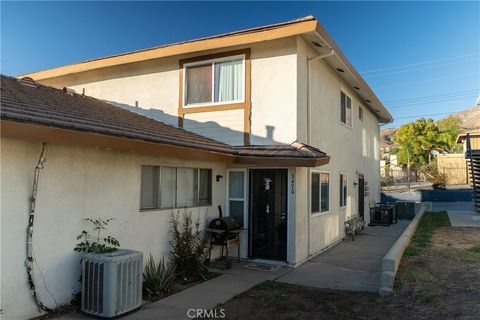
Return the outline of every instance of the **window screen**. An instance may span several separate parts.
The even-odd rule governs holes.
[[[320,210],[320,174],[318,173],[312,173],[311,182],[311,211],[312,213],[319,212]]]
[[[209,65],[194,66],[186,68],[186,104],[190,104],[210,102],[212,101],[212,64],[207,64]]]
[[[151,209],[157,207],[157,198],[158,192],[157,194],[158,176],[158,167],[150,166],[142,166],[141,171],[141,198],[140,205],[141,209]]]

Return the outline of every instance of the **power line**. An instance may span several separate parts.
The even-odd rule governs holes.
[[[393,105],[394,106],[389,105],[389,108],[394,108],[407,107],[420,105],[436,103],[448,102],[450,101],[461,100],[472,97],[476,97],[478,95],[474,94],[471,94],[463,96],[453,97],[446,99],[441,99],[425,101],[415,102],[406,103]]]
[[[453,76],[446,76],[430,78],[430,79],[422,81],[416,81],[410,82],[398,83],[387,85],[377,86],[373,86],[375,90],[392,87],[397,87],[410,85],[417,84],[425,83],[442,79],[449,79],[456,78],[454,74]],[[463,74],[462,73],[461,78],[465,78],[471,76],[480,76],[480,72],[476,73]]]
[[[435,65],[421,67],[395,71],[390,72],[378,73],[379,74],[365,75],[366,79],[367,78],[379,77],[387,75],[396,74],[420,70],[435,68],[462,63],[464,63],[468,61],[478,61],[478,59],[467,59],[469,60],[462,61],[458,61],[447,63]]]
[[[394,120],[406,119],[413,118],[429,117],[432,116],[445,115],[452,114],[452,112],[447,112],[445,113],[437,113],[433,114],[415,115],[411,116],[403,117],[394,118]]]
[[[460,58],[475,56],[478,56],[478,54],[467,54],[465,55],[455,56],[438,59],[430,60],[425,61],[417,63],[409,64],[394,66],[375,69],[370,70],[361,72],[363,74],[375,73],[381,71],[397,69],[407,67],[417,66],[421,65],[430,64],[437,62],[452,60],[456,60]]]
[[[479,91],[478,89],[468,89],[470,90],[457,91],[439,94],[424,96],[408,98],[399,99],[395,100],[387,100],[388,103],[396,104],[398,102],[402,102],[416,100],[430,99],[432,98],[449,96],[453,96],[462,94],[475,93]]]

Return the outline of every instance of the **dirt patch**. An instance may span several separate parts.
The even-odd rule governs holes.
[[[480,229],[471,229],[444,227],[438,227],[433,232],[430,243],[416,255],[403,257],[397,278],[394,295],[383,299],[376,294],[317,289],[274,282],[265,282],[238,296],[218,307],[225,309],[226,319],[282,319],[412,319],[477,319],[480,312]]]
[[[480,245],[480,228],[453,228],[443,227],[437,229],[432,239],[432,248],[468,249],[476,245]],[[459,238],[459,232],[462,235]]]

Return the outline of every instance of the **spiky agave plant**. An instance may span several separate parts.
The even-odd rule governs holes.
[[[143,273],[144,283],[144,288],[149,297],[158,296],[170,292],[173,286],[176,275],[175,274],[175,269],[173,265],[166,262],[164,257],[156,264],[151,254],[147,262]]]

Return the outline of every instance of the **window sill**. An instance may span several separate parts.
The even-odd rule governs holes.
[[[178,108],[178,112],[182,114],[195,113],[204,112],[219,111],[223,111],[243,109],[248,106],[248,102],[234,102],[230,103],[210,104],[201,104],[189,105]]]
[[[139,211],[140,213],[144,212],[161,211],[181,210],[190,209],[195,209],[209,207],[213,207],[212,203],[208,205],[204,205],[188,207],[181,207],[163,208],[145,209],[140,209]]]
[[[311,218],[327,215],[332,214],[330,213],[334,213],[333,212],[329,210],[330,211],[320,212],[311,213]]]
[[[341,122],[340,123],[341,125],[351,130],[353,130],[353,126],[354,125],[350,126],[348,124]]]

